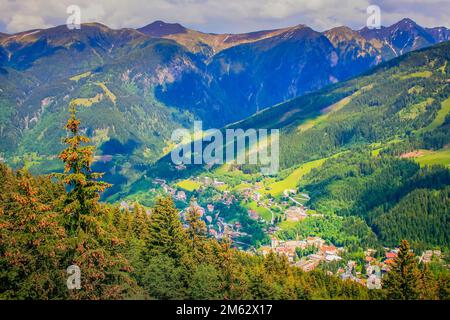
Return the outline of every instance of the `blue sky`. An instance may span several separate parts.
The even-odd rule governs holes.
[[[382,25],[390,25],[405,17],[409,17],[423,26],[449,26],[450,5],[448,0],[379,0],[375,1],[363,0],[202,0],[148,0],[144,1],[130,0],[0,0],[0,31],[11,33],[38,28],[45,28],[66,23],[67,15],[66,10],[68,6],[74,4],[80,6],[82,22],[101,22],[113,28],[132,27],[140,27],[156,20],[162,20],[168,22],[178,22],[187,27],[205,32],[224,33],[235,33],[305,24],[320,31],[344,24],[358,30],[364,26],[367,18],[366,10],[369,5],[374,4],[380,6]]]

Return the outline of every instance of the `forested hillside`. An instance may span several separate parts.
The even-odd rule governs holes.
[[[79,30],[69,30],[64,26],[26,31],[0,37],[0,156],[15,168],[25,165],[34,173],[44,173],[62,169],[54,156],[64,148],[57,140],[61,135],[67,105],[72,102],[78,104],[80,117],[86,124],[86,133],[98,148],[101,161],[96,164],[106,173],[105,179],[114,185],[109,194],[117,193],[122,186],[133,183],[142,176],[144,166],[157,160],[171,148],[170,134],[176,127],[190,127],[194,118],[203,120],[205,127],[220,127],[246,118],[263,109],[357,75],[380,63],[410,51],[448,40],[447,29],[424,29],[410,20],[405,19],[374,34],[364,29],[357,31],[343,26],[320,33],[304,25],[280,29],[239,34],[214,35],[187,29],[178,24],[169,24],[159,21],[137,30],[128,28],[115,30],[98,23],[87,23]]]
[[[383,298],[406,299],[448,299],[449,278],[443,274],[435,276],[427,269],[421,269],[410,252],[408,244],[404,242],[383,290],[371,290],[353,281],[344,281],[320,271],[306,273],[295,267],[290,266],[286,259],[272,253],[264,257],[232,249],[228,240],[219,241],[207,237],[204,223],[195,207],[191,206],[187,213],[187,226],[181,224],[178,211],[170,198],[161,198],[149,212],[137,204],[131,212],[98,202],[99,193],[109,186],[100,180],[101,174],[90,171],[95,147],[85,145],[90,139],[80,134],[80,123],[72,106],[72,114],[67,123],[66,149],[58,156],[65,165],[64,173],[37,177],[31,175],[25,170],[14,171],[0,163],[0,298],[5,299],[150,299],[379,299]],[[76,264],[82,271],[81,290],[68,290],[66,286],[66,267]]]
[[[410,53],[386,63],[359,77],[266,109],[243,121],[231,125],[226,128],[280,128],[280,173],[273,177],[262,177],[254,166],[217,166],[211,169],[192,165],[181,171],[174,168],[168,156],[147,170],[146,176],[116,195],[125,199],[140,199],[148,203],[152,199],[144,195],[142,190],[152,188],[152,178],[157,177],[175,181],[195,176],[207,176],[224,181],[230,186],[226,190],[235,191],[241,182],[257,184],[270,196],[279,197],[284,190],[291,189],[306,193],[310,197],[306,204],[311,209],[330,216],[359,217],[370,230],[362,228],[356,242],[362,247],[374,244],[372,232],[376,235],[375,244],[392,247],[402,239],[408,239],[414,248],[420,250],[432,247],[449,248],[449,204],[448,197],[450,156],[448,147],[450,142],[449,73],[450,44],[447,42],[430,48]],[[329,229],[330,233],[316,233],[341,244],[351,238],[351,233]],[[293,239],[297,233],[305,236],[317,229],[305,225],[299,229],[283,230],[283,236]],[[325,220],[319,229],[328,225]],[[343,222],[333,221],[338,225]]]

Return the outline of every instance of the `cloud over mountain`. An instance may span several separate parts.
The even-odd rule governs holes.
[[[82,22],[95,21],[100,22],[115,28],[130,27],[139,27],[145,25],[150,21],[161,19],[165,21],[178,22],[191,28],[211,32],[243,32],[253,30],[294,25],[300,23],[306,24],[317,30],[324,30],[341,25],[345,25],[355,28],[362,28],[367,20],[366,8],[373,3],[380,6],[382,13],[382,24],[387,25],[391,24],[403,17],[408,16],[424,26],[435,26],[439,25],[448,26],[448,17],[450,9],[446,1],[438,0],[419,1],[411,0],[390,1],[382,0],[377,1],[361,0],[249,0],[245,1],[237,0],[220,1],[214,0],[157,0],[145,1],[132,0],[126,1],[99,0],[94,3],[89,0],[80,0],[75,3],[71,0],[44,0],[22,1],[0,0],[0,31],[12,33],[37,28],[42,28],[65,23],[67,16],[66,10],[69,5],[76,4],[82,9]]]

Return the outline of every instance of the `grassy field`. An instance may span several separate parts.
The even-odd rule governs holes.
[[[92,105],[101,101],[103,96],[103,95],[99,93],[95,96],[91,98],[77,98],[72,100],[72,103],[77,106],[91,107]]]
[[[420,132],[426,131],[430,131],[440,126],[444,123],[446,117],[450,112],[450,98],[449,98],[444,101],[443,101],[441,105],[441,109],[438,112],[436,117],[432,122],[431,124],[419,131],[422,131]]]
[[[321,123],[325,122],[328,118],[330,113],[335,112],[341,109],[345,106],[351,101],[352,97],[353,96],[349,96],[330,106],[323,110],[322,111],[323,114],[315,118],[309,120],[299,126],[298,129],[301,132],[307,131],[309,129]]]
[[[218,174],[225,174],[229,172],[230,165],[227,163],[224,164],[216,168],[214,172]]]
[[[248,209],[253,210],[258,213],[259,216],[269,223],[271,222],[272,216],[271,212],[267,208],[258,206],[256,202],[254,201],[253,201],[249,203],[244,206]]]
[[[450,164],[450,148],[445,148],[447,149],[436,150],[438,151],[421,150],[423,154],[415,158],[414,158],[421,166],[430,165],[436,165],[438,164],[443,165],[448,167]]]
[[[191,192],[200,188],[201,186],[202,185],[198,182],[191,180],[187,179],[189,180],[184,180],[177,183],[177,187],[178,187],[187,191]]]
[[[282,180],[273,183],[268,186],[270,190],[266,191],[262,191],[262,193],[268,193],[273,196],[280,195],[284,190],[289,189],[294,189],[298,186],[299,181],[304,175],[308,173],[313,169],[321,166],[326,159],[321,159],[313,161],[304,164],[298,168],[293,171],[289,176]]]
[[[71,77],[70,80],[73,81],[77,82],[82,79],[90,76],[91,74],[91,72],[89,71],[84,73]]]
[[[446,73],[447,61],[445,61],[445,64],[441,66],[441,67],[437,69],[439,71],[443,74],[445,75]]]
[[[215,187],[216,189],[223,192],[229,190],[229,186],[226,184],[222,184],[224,185],[216,186]]]
[[[422,102],[412,105],[408,106],[408,107],[403,109],[398,113],[400,117],[400,119],[407,120],[412,120],[416,118],[421,114],[425,112],[426,112],[427,107],[433,103],[435,99],[431,98],[428,98],[428,99]]]
[[[404,75],[400,75],[397,77],[401,80],[404,80],[414,78],[429,78],[432,74],[432,72],[430,71],[423,71],[421,72],[416,72],[409,74]]]
[[[98,82],[97,85],[100,86],[105,93],[111,101],[115,104],[116,102],[116,97],[107,87],[104,83],[102,83]]]
[[[295,227],[298,224],[303,222],[299,221],[289,221],[285,220],[287,221],[283,221],[277,225],[281,230],[291,229]]]

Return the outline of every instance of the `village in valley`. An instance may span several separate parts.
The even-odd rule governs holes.
[[[280,231],[287,227],[291,227],[310,219],[322,219],[324,215],[310,208],[306,205],[309,199],[308,194],[300,192],[296,189],[285,189],[274,196],[262,182],[243,181],[233,188],[226,182],[220,180],[216,177],[201,176],[180,181],[175,184],[169,183],[163,179],[153,178],[153,187],[150,191],[157,194],[171,196],[180,210],[180,219],[186,224],[185,214],[189,207],[194,207],[206,225],[208,235],[220,240],[225,238],[231,240],[234,246],[251,254],[264,255],[275,253],[286,257],[291,265],[296,266],[306,272],[320,268],[343,279],[347,279],[366,284],[368,278],[372,273],[376,269],[381,276],[388,272],[398,252],[398,248],[364,248],[363,255],[357,259],[349,258],[347,247],[337,245],[316,235],[312,234],[301,237],[297,234],[293,239],[283,239],[280,235]],[[420,257],[420,262],[442,261],[443,255],[440,250],[425,250]],[[263,233],[264,240],[255,240],[254,228],[259,228]],[[124,201],[120,205],[125,209],[130,209],[132,205]]]

